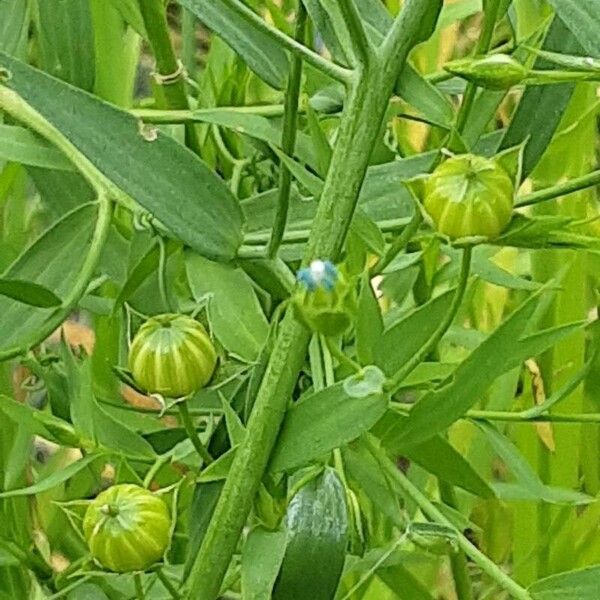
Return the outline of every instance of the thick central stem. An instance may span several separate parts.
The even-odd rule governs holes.
[[[220,585],[233,554],[273,447],[307,351],[309,333],[288,310],[283,322],[249,422],[245,441],[239,448],[191,574],[191,596],[209,600],[217,597]],[[364,81],[352,91],[342,125],[305,259],[305,264],[316,258],[335,258],[341,250],[354,210],[370,157],[370,151],[376,140],[388,100],[377,85],[370,86]]]
[[[221,584],[235,550],[274,445],[307,351],[309,333],[295,318],[289,309],[284,318],[248,424],[246,437],[237,452],[208,529],[190,574],[190,597],[213,600],[218,596]],[[419,0],[406,2],[403,13],[406,17],[398,26],[398,39],[392,38],[386,52],[364,72],[356,71],[352,80],[336,145],[304,259],[304,265],[316,258],[337,259],[342,249],[354,212],[373,148],[378,137],[395,81],[410,49],[414,45],[421,22],[429,7]]]

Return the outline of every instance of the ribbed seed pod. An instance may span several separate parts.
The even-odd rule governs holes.
[[[202,325],[189,316],[174,314],[166,314],[153,317],[141,326],[132,343],[129,354],[129,368],[138,386],[148,393],[154,393],[173,398],[186,396],[195,392],[207,384],[215,369],[217,357],[215,349],[206,331]]]
[[[469,237],[484,237],[493,239],[503,231],[511,219],[514,202],[515,188],[515,181],[497,160],[466,154],[450,158],[444,162],[425,180],[421,190],[420,201],[438,231],[452,240]]]
[[[131,484],[119,484],[101,492],[89,505],[84,516],[83,531],[92,557],[106,569],[120,573],[145,570],[161,559],[169,545],[171,528],[171,520],[167,506],[160,497],[139,486]]]

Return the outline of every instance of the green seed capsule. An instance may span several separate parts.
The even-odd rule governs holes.
[[[93,558],[106,569],[120,573],[145,570],[161,559],[169,545],[171,528],[171,520],[167,506],[160,497],[141,487],[130,484],[122,484],[111,487],[99,494],[88,507],[84,516],[83,527],[84,535]]]
[[[508,151],[493,159],[468,154],[451,157],[437,167],[431,175],[406,182],[422,205],[425,212],[437,230],[452,240],[463,238],[482,237],[490,239],[498,237],[506,227],[511,219],[522,148],[517,148]]]
[[[204,327],[192,318],[186,315],[166,314],[151,318],[140,328],[132,343],[129,354],[129,368],[137,385],[146,392],[160,394],[167,397],[174,398],[190,395],[205,386],[210,379],[215,369],[217,357],[215,349]]]
[[[482,87],[493,90],[505,90],[521,83],[527,78],[529,72],[527,68],[510,56],[503,54],[497,54],[478,59],[461,59],[447,64],[444,68],[451,73]]]

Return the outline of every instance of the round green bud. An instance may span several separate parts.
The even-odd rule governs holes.
[[[145,570],[161,559],[168,547],[171,534],[171,520],[167,506],[161,498],[148,490],[134,484],[122,484],[113,486],[102,492],[91,502],[86,511],[83,522],[83,531],[92,557],[105,569],[120,573]]]
[[[205,386],[210,379],[216,366],[217,356],[213,343],[202,325],[189,316],[176,314],[166,314],[152,317],[141,326],[132,343],[129,354],[129,368],[137,385],[144,391],[151,394],[158,394],[171,398],[176,398],[190,395]]]
[[[424,209],[438,231],[452,240],[470,237],[483,237],[492,239],[501,234],[511,220],[515,191],[515,181],[497,160],[466,154],[450,158],[437,167],[434,171],[424,182],[421,199]]]

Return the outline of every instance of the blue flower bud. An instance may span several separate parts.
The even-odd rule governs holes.
[[[356,302],[355,287],[353,283],[349,282],[342,269],[338,269],[330,260],[315,260],[307,267],[299,270],[297,274],[298,288],[294,296],[294,305],[297,317],[311,330],[326,335],[336,335],[342,333],[349,327],[353,320],[356,312]]]

